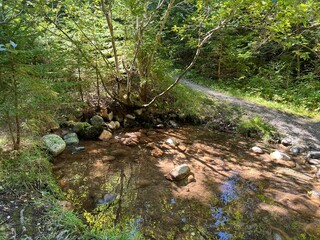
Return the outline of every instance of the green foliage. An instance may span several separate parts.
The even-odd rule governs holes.
[[[266,123],[259,117],[254,117],[250,119],[243,121],[237,126],[237,131],[241,134],[248,137],[260,138],[264,140],[265,141],[277,141],[279,140],[279,136],[275,128]]]

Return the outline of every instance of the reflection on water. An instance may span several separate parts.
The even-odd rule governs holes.
[[[289,236],[298,239],[309,239],[303,229],[305,225],[319,218],[319,213],[312,207],[320,205],[319,199],[308,199],[303,192],[318,185],[311,185],[311,180],[305,176],[306,182],[291,174],[281,164],[270,162],[267,156],[256,156],[247,151],[252,146],[248,142],[223,134],[190,127],[185,127],[180,129],[151,131],[144,130],[119,133],[116,139],[106,142],[87,141],[79,143],[85,147],[85,151],[74,154],[67,151],[56,159],[54,170],[60,184],[66,195],[67,200],[71,201],[76,211],[82,214],[88,225],[97,230],[115,227],[131,229],[130,236],[134,238],[138,230],[148,239],[274,239],[274,234],[286,240]],[[185,163],[189,165],[194,175],[179,182],[169,182],[165,177],[174,167]],[[298,197],[302,204],[297,206],[297,199],[292,196]],[[281,170],[283,174],[276,174]]]

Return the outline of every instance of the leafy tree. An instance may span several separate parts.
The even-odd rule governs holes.
[[[35,24],[35,19],[29,15],[28,8],[28,4],[24,4],[17,1],[10,2],[2,1],[0,5],[2,11],[0,29],[1,34],[0,39],[1,44],[0,53],[0,103],[1,122],[8,127],[13,147],[13,149],[20,149],[22,128],[32,130],[41,130],[40,122],[48,120],[52,114],[50,110],[54,107],[54,99],[56,99],[56,92],[52,91],[50,80],[47,73],[52,67],[45,56],[45,52],[49,53],[46,49],[46,42],[41,33]]]

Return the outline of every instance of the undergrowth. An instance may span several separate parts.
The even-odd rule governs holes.
[[[76,212],[64,210],[59,204],[59,200],[63,199],[63,195],[52,173],[52,166],[48,159],[48,156],[35,145],[20,151],[2,152],[0,155],[0,204],[6,211],[0,212],[0,239],[64,239],[68,240],[89,239],[142,239],[136,229],[132,229],[130,226],[122,231],[116,227],[111,227],[102,231],[93,231]]]

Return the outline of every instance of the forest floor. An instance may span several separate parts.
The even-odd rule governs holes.
[[[300,140],[308,144],[313,148],[320,149],[320,122],[315,121],[311,118],[298,116],[280,111],[275,109],[269,108],[258,104],[249,102],[245,100],[222,93],[200,85],[193,82],[189,80],[183,79],[181,83],[193,89],[201,92],[211,97],[213,97],[222,101],[228,102],[233,105],[238,106],[245,110],[248,115],[257,115],[263,118],[267,122],[273,126],[278,130],[281,135],[292,138],[294,140]]]

